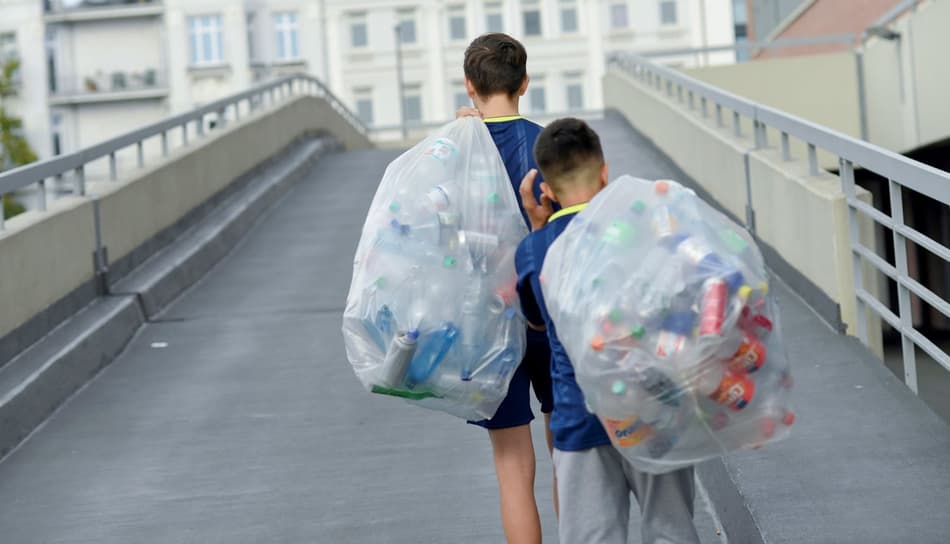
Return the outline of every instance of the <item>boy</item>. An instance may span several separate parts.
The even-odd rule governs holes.
[[[541,544],[541,526],[534,494],[535,454],[529,424],[534,418],[530,405],[529,388],[532,387],[544,413],[549,451],[552,446],[547,424],[552,405],[549,344],[543,329],[527,330],[527,347],[525,357],[512,378],[507,396],[491,419],[471,423],[486,428],[490,437],[499,489],[502,524],[509,543]],[[519,113],[519,98],[525,94],[528,83],[526,68],[527,55],[523,45],[507,34],[485,34],[475,39],[465,51],[464,68],[466,90],[476,108],[461,108],[456,116],[477,115],[483,118],[504,162],[520,205],[519,185],[523,177],[536,166],[532,151],[540,126],[521,117]],[[543,197],[540,192],[540,179],[530,189],[533,203]],[[526,224],[529,218],[522,209]]]
[[[564,207],[551,216],[545,225],[531,234],[520,244],[515,257],[518,276],[518,289],[526,319],[533,324],[545,324],[551,347],[554,408],[550,421],[554,449],[553,454],[560,507],[558,530],[561,544],[627,543],[630,492],[638,499],[642,518],[642,543],[690,544],[699,542],[693,523],[693,471],[691,467],[659,476],[636,471],[613,446],[598,419],[587,411],[582,393],[575,380],[574,370],[545,306],[539,277],[547,250],[572,219],[607,184],[607,169],[598,135],[583,121],[569,118],[552,122],[537,138],[534,154],[545,180],[540,189],[552,201]],[[523,181],[524,206],[531,214],[538,202],[528,202],[533,176],[531,172]]]

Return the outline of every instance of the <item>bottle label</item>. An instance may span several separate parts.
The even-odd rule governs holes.
[[[442,162],[446,162],[454,156],[456,152],[456,145],[451,141],[444,138],[438,138],[424,153],[424,155],[431,156]]]
[[[617,447],[626,448],[633,447],[641,443],[654,434],[653,428],[649,425],[645,423],[637,417],[633,417],[627,419],[619,420],[606,418],[602,418],[603,424],[611,439]]]

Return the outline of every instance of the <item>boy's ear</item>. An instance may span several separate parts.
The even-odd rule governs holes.
[[[474,100],[476,96],[476,92],[473,84],[467,77],[463,79],[466,91],[469,97]]]
[[[518,96],[524,96],[527,90],[528,85],[530,80],[529,76],[525,75],[525,76],[520,87],[518,91]]]
[[[546,182],[541,182],[540,189],[543,195],[545,195],[549,200],[553,202],[557,202],[558,200],[557,196],[551,188]]]
[[[600,177],[601,187],[605,187],[608,183],[609,177],[609,172],[607,163],[606,162],[601,166]]]

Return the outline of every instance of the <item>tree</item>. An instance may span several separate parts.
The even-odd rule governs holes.
[[[17,59],[13,58],[5,60],[0,68],[0,172],[8,167],[15,167],[33,162],[38,159],[22,132],[22,121],[8,113],[6,107],[6,101],[16,93],[18,85],[17,74],[21,62]],[[4,195],[3,200],[4,217],[8,218],[23,212],[24,208],[12,199],[11,195]]]

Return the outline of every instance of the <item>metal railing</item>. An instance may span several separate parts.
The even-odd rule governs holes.
[[[916,329],[912,322],[911,295],[916,296],[950,319],[950,303],[910,276],[908,272],[907,242],[913,242],[946,262],[950,262],[950,249],[906,224],[903,215],[903,189],[909,189],[950,206],[950,174],[874,145],[716,88],[677,71],[633,54],[613,54],[608,60],[609,64],[627,73],[658,93],[662,93],[705,118],[714,114],[717,126],[725,130],[724,115],[731,113],[733,134],[742,137],[742,117],[751,122],[754,149],[768,148],[768,128],[779,133],[782,161],[793,161],[789,139],[799,140],[805,144],[810,176],[822,175],[818,160],[818,149],[838,156],[840,182],[848,204],[850,241],[857,312],[857,335],[864,344],[868,344],[868,307],[901,334],[905,384],[917,393],[916,346],[950,372],[950,356]],[[891,215],[886,214],[857,198],[854,174],[855,166],[877,174],[888,180]],[[891,264],[860,242],[858,221],[863,215],[893,233],[895,264]],[[893,313],[887,305],[865,288],[862,270],[865,262],[897,284],[898,314]]]
[[[306,95],[322,98],[339,114],[362,135],[368,135],[367,127],[320,81],[310,76],[295,74],[264,83],[242,92],[83,149],[0,173],[0,196],[34,186],[39,190],[38,211],[44,213],[47,209],[47,181],[72,174],[75,195],[86,196],[86,166],[93,161],[107,159],[109,164],[109,179],[115,181],[119,177],[117,153],[135,148],[137,169],[144,168],[146,161],[144,147],[148,140],[159,139],[162,158],[167,157],[171,149],[169,135],[180,130],[180,147],[187,147],[192,139],[206,137],[206,122],[209,118],[214,120],[217,126],[225,125],[262,108],[270,107],[291,97]],[[4,230],[5,216],[0,206],[0,231]]]
[[[145,91],[168,90],[168,79],[166,71],[153,68],[137,71],[114,71],[109,73],[101,72],[84,76],[72,75],[57,76],[50,94],[55,98],[62,98],[80,96],[112,95],[122,93],[131,93]]]

